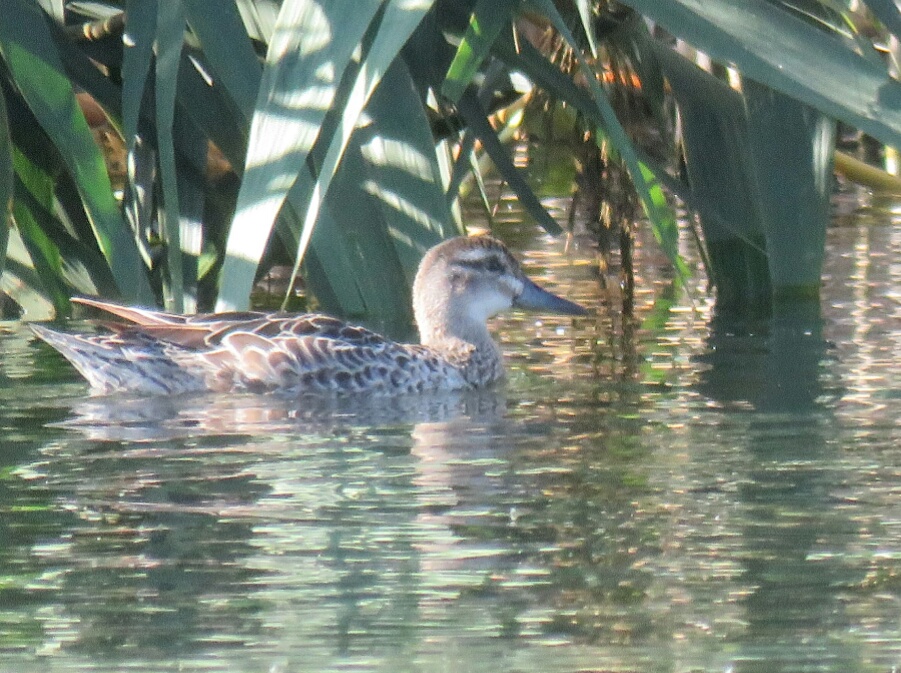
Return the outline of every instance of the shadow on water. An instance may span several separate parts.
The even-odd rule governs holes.
[[[844,484],[840,448],[830,435],[834,422],[831,408],[842,393],[828,382],[826,364],[831,348],[823,336],[823,323],[818,302],[780,304],[771,317],[750,322],[721,317],[713,318],[706,353],[697,359],[709,367],[701,374],[697,388],[707,399],[732,410],[745,410],[748,419],[738,448],[749,456],[751,466],[736,494],[747,519],[741,530],[741,548],[738,554],[749,593],[742,600],[747,627],[736,657],[735,671],[760,672],[811,670],[856,670],[862,654],[849,638],[844,644],[834,636],[854,626],[854,620],[846,612],[848,591],[862,582],[864,572],[843,561],[844,546],[855,539],[858,528],[837,497]]]

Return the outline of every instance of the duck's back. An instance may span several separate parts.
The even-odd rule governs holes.
[[[426,348],[396,343],[376,333],[327,316],[242,313],[186,317],[101,304],[101,308],[132,321],[129,325],[107,324],[109,334],[74,335],[36,326],[36,333],[62,353],[82,373],[96,391],[107,393],[121,391],[158,394],[208,390],[220,391],[241,390],[257,391],[278,390],[289,392],[398,393],[460,388],[466,385],[457,369]]]

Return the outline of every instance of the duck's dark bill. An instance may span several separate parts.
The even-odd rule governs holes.
[[[538,311],[545,311],[570,315],[584,315],[588,313],[584,307],[545,290],[527,279],[523,291],[514,301],[514,306],[519,308]]]

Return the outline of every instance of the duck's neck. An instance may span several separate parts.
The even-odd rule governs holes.
[[[485,324],[458,319],[456,322],[447,320],[441,321],[428,320],[419,324],[421,343],[458,369],[469,384],[476,386],[482,386],[497,380],[503,376],[503,365],[500,349],[492,338]]]

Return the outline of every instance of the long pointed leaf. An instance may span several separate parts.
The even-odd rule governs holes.
[[[549,234],[556,235],[561,233],[562,229],[546,210],[511,159],[506,149],[502,146],[481,105],[473,89],[468,89],[458,101],[458,110],[474,133],[482,142],[483,146],[500,174],[516,195],[526,210]]]
[[[270,44],[252,124],[243,180],[227,245],[217,309],[246,308],[255,274],[279,212],[299,173],[309,174],[305,161],[319,134],[322,122],[335,97],[339,83],[378,6],[374,0],[320,4],[307,0],[284,0]]]
[[[14,162],[18,179],[16,187],[16,198],[13,204],[13,217],[16,223],[16,227],[31,262],[42,280],[42,285],[48,297],[53,304],[57,315],[64,315],[68,309],[68,296],[62,280],[62,259],[59,247],[53,244],[46,233],[47,223],[53,210],[55,181],[50,175],[19,152],[14,152]]]
[[[157,27],[158,0],[127,0],[125,32],[123,36],[124,49],[122,60],[122,127],[127,153],[127,178],[124,200],[124,214],[138,237],[139,245],[156,235],[153,209],[154,183],[156,168],[156,153],[149,139],[142,137],[141,114],[145,91],[153,60],[153,45]],[[148,266],[152,255],[145,244],[141,251]]]
[[[473,83],[473,79],[482,63],[490,52],[492,45],[503,29],[510,29],[512,19],[520,4],[520,0],[478,0],[473,10],[467,30],[448,71],[447,76],[442,86],[442,94],[452,102],[457,102],[465,89]]]
[[[147,302],[152,299],[152,294],[134,238],[123,221],[114,198],[105,165],[81,111],[41,11],[37,6],[24,0],[0,0],[0,14],[18,17],[22,22],[0,21],[0,52],[22,94],[44,130],[52,138],[81,193],[84,205],[99,245],[110,265],[120,292],[130,301]]]
[[[54,305],[47,293],[40,273],[36,270],[26,247],[17,229],[13,228],[10,232],[6,268],[0,279],[0,292],[9,297],[21,308],[23,317],[30,320],[50,320],[56,315]]]
[[[185,19],[180,0],[168,0],[158,5],[155,70],[156,118],[157,145],[159,152],[160,179],[163,193],[163,207],[161,213],[168,257],[168,290],[165,303],[168,310],[180,313],[186,309],[190,312],[196,311],[196,261],[200,256],[201,240],[198,223],[184,221],[180,215],[179,196],[174,139],[175,104],[185,26]],[[191,258],[192,262],[185,266],[185,257]],[[193,274],[185,273],[188,268],[194,270]]]
[[[428,119],[406,64],[398,58],[392,65],[367,107],[367,114],[378,120],[378,124],[364,130],[367,137],[362,147],[365,175],[362,188],[373,197],[380,211],[410,288],[420,260],[428,249],[445,239],[461,233],[453,223],[445,196]],[[405,115],[393,114],[398,107],[406,111]]]
[[[246,120],[251,120],[257,96],[262,67],[253,49],[251,42],[236,6],[232,1],[219,3],[216,12],[209,12],[209,0],[182,0],[189,24],[200,40],[204,53],[214,72],[220,79]]]
[[[293,275],[297,275],[318,216],[322,201],[325,197],[361,113],[387,70],[431,6],[434,0],[388,0],[382,19],[372,43],[365,56],[341,114],[341,119],[336,131],[328,143],[328,148],[321,163],[318,176],[309,193],[309,204],[302,224],[301,235],[295,260]]]
[[[843,121],[893,146],[901,146],[901,83],[891,78],[884,66],[856,53],[839,40],[765,0],[622,0],[627,4],[720,62],[734,64],[744,75],[801,101],[832,117]]]
[[[13,149],[9,126],[5,97],[0,93],[0,276],[2,276],[6,260],[9,232],[14,183],[13,160]]]

